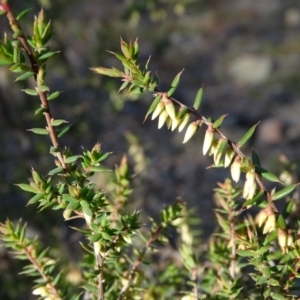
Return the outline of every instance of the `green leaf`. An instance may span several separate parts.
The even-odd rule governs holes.
[[[56,126],[58,126],[64,123],[69,123],[65,120],[61,119],[56,119],[58,120],[53,120],[51,123],[51,125],[55,127]]]
[[[48,96],[47,95],[47,100],[50,101],[55,99],[59,96],[61,92],[59,91],[55,91],[57,92],[54,92]]]
[[[293,208],[294,203],[294,199],[292,199],[288,201],[285,207],[282,212],[282,217],[283,215],[284,219],[288,217],[290,214]]]
[[[203,94],[203,89],[202,87],[198,90],[193,106],[193,107],[196,111],[199,108],[202,102]]]
[[[35,114],[33,115],[37,115],[43,113],[47,111],[47,108],[45,107],[39,107],[36,111],[35,109]]]
[[[78,160],[79,157],[80,159],[80,156],[78,155],[74,155],[76,156],[72,156],[65,159],[65,163],[68,164],[72,163]]]
[[[44,85],[40,86],[39,87],[39,91],[43,92],[47,92],[45,91],[49,92],[50,90],[51,89],[47,86]]]
[[[50,51],[46,53],[41,55],[42,56],[38,57],[38,60],[44,60],[49,58],[53,56],[58,53],[60,53],[60,51]]]
[[[271,295],[272,299],[277,300],[286,300],[287,298],[281,294],[280,293],[276,293],[272,292]],[[280,284],[276,285],[279,286],[279,285]]]
[[[283,218],[282,214],[280,214],[277,219],[277,223],[280,229],[285,230],[286,228],[286,223],[284,217]]]
[[[95,172],[112,171],[106,168],[95,166],[94,166],[88,170]]]
[[[92,243],[94,243],[102,239],[102,233],[96,233],[92,235],[91,235],[89,239]]]
[[[16,184],[17,186],[21,188],[21,189],[25,191],[30,192],[37,194],[39,191],[35,189],[28,184]]]
[[[17,17],[16,18],[19,22],[21,19],[22,18],[33,8],[29,8],[27,9],[26,9],[19,13]]]
[[[215,129],[220,127],[223,122],[224,118],[229,114],[225,114],[221,116],[214,122],[213,127]]]
[[[29,129],[26,131],[30,131],[36,134],[43,135],[48,135],[49,133],[46,129],[40,128],[31,128],[33,129]]]
[[[286,187],[279,191],[274,194],[272,199],[275,201],[276,200],[282,199],[283,198],[292,192],[298,185],[299,184],[293,184],[291,185]]]
[[[48,175],[51,176],[55,175],[62,172],[63,170],[63,168],[62,167],[58,167],[54,169],[53,169],[50,171],[49,171]]]
[[[16,81],[25,80],[33,76],[34,74],[34,72],[30,71],[31,72],[27,72],[19,76],[15,79],[15,83]]]
[[[21,90],[24,91],[26,94],[34,96],[38,95],[38,92],[34,89],[23,89],[25,90]]]
[[[30,205],[36,203],[41,199],[42,199],[44,195],[41,193],[39,193],[37,194],[28,201],[27,205]]]
[[[244,201],[243,208],[256,203],[257,201],[261,199],[261,197],[265,194],[263,193],[265,192],[260,190],[253,198],[248,200],[245,203]]]
[[[241,139],[238,143],[239,147],[243,146],[252,136],[257,126],[259,125],[260,121],[259,122],[252,126]]]
[[[184,70],[184,69],[176,75],[171,84],[171,88],[170,89],[167,93],[167,96],[170,97],[171,97],[177,88],[180,80],[180,77],[182,73]]]
[[[149,115],[150,114],[154,111],[160,101],[162,97],[162,95],[157,95],[159,96],[156,96],[147,112],[145,118],[143,122],[144,123]]]
[[[237,250],[237,254],[243,257],[252,257],[256,256],[256,253],[254,251],[248,250]]]
[[[271,182],[275,182],[282,183],[276,175],[257,165],[255,167],[255,172],[260,174],[263,178]]]
[[[62,137],[65,133],[67,133],[72,125],[70,124],[71,125],[67,125],[60,130],[58,134],[58,138]]]
[[[81,200],[80,203],[81,206],[84,213],[91,217],[92,215],[92,211],[91,211],[89,203],[85,200]]]
[[[12,60],[10,60],[0,59],[0,66],[4,66],[12,64]]]

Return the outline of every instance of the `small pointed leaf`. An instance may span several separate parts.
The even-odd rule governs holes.
[[[259,122],[252,126],[241,139],[238,143],[238,144],[240,147],[244,145],[252,136],[257,126],[259,125],[260,121]]]
[[[214,122],[213,127],[215,129],[220,127],[223,122],[224,118],[229,114],[225,114],[221,116]]]
[[[46,129],[42,128],[31,128],[33,129],[29,129],[26,131],[30,131],[36,134],[43,135],[48,135],[49,133]]]
[[[203,89],[202,87],[198,90],[193,106],[193,107],[196,111],[199,108],[202,102],[203,96]]]

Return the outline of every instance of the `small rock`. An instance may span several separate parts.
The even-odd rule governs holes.
[[[283,141],[283,126],[282,122],[278,119],[274,118],[270,118],[260,123],[257,129],[258,139],[259,142],[262,142],[272,144],[277,144]]]
[[[291,8],[287,9],[284,15],[284,19],[285,23],[288,27],[298,27],[300,24],[300,13],[299,9],[298,9],[294,7],[289,7]]]
[[[272,61],[270,57],[266,56],[261,56],[250,54],[242,54],[231,62],[228,71],[229,74],[237,84],[243,86],[250,85],[252,86],[262,84],[268,80],[272,70]]]

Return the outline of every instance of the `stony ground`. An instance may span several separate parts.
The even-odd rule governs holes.
[[[153,59],[150,68],[158,73],[161,83],[160,89],[167,88],[173,78],[181,69],[185,68],[180,86],[175,96],[181,101],[191,105],[198,88],[204,85],[204,102],[200,110],[202,114],[216,118],[221,115],[228,113],[223,129],[231,139],[238,140],[249,127],[261,120],[258,130],[253,140],[246,150],[249,154],[252,146],[260,154],[265,166],[275,172],[279,171],[277,160],[279,154],[284,154],[294,161],[299,161],[300,123],[300,72],[300,1],[263,0],[254,2],[250,0],[218,1],[122,1],[72,1],[72,5],[54,0],[46,11],[53,20],[54,28],[53,48],[63,51],[61,56],[54,59],[48,70],[49,85],[54,89],[65,90],[53,110],[57,118],[65,118],[74,124],[73,131],[62,141],[66,145],[70,145],[75,154],[83,147],[90,148],[97,141],[101,142],[105,150],[114,152],[106,164],[114,167],[130,144],[131,164],[137,166],[135,201],[145,214],[155,215],[160,207],[183,195],[189,207],[196,207],[203,224],[204,232],[213,230],[214,226],[212,191],[217,181],[222,181],[229,175],[228,170],[206,169],[211,163],[210,159],[202,156],[202,132],[186,145],[182,145],[183,134],[173,133],[165,129],[157,130],[157,122],[142,123],[151,99],[149,95],[139,99],[126,99],[113,91],[119,86],[119,81],[110,81],[92,73],[88,67],[101,65],[109,67],[116,62],[105,50],[118,50],[120,35],[126,40],[139,38],[142,62],[151,54]],[[25,129],[43,124],[43,119],[34,119],[31,112],[39,106],[34,98],[28,98],[10,83],[13,77],[1,67],[0,86],[0,116],[1,134],[0,165],[1,221],[8,215],[18,218],[24,207],[26,196],[19,193],[12,183],[23,181],[29,176],[29,168],[33,166],[42,172],[47,172],[51,163],[47,155],[48,148],[42,142],[42,138],[30,135]],[[23,218],[30,218],[31,211],[25,210]],[[5,21],[1,18],[0,28],[4,28]],[[39,160],[35,159],[38,152],[43,153]],[[143,164],[143,155],[148,158]],[[132,134],[139,140],[133,141]],[[37,219],[43,222],[44,216]]]

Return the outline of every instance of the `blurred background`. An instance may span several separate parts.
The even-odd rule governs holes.
[[[172,202],[179,196],[183,196],[189,208],[194,207],[201,219],[204,238],[215,228],[212,191],[217,181],[223,181],[229,174],[229,170],[217,169],[205,169],[213,162],[202,154],[202,139],[204,132],[196,135],[188,144],[182,145],[183,135],[163,129],[157,131],[157,122],[148,120],[142,124],[151,100],[151,94],[129,98],[117,93],[121,82],[94,74],[89,68],[99,66],[109,67],[118,66],[116,60],[105,50],[118,51],[120,36],[126,41],[139,39],[141,63],[145,63],[151,54],[150,69],[159,75],[161,91],[167,89],[177,73],[185,68],[179,87],[174,96],[184,103],[192,105],[198,88],[204,86],[204,100],[199,112],[214,119],[223,114],[229,114],[224,123],[223,130],[233,140],[238,141],[250,127],[261,120],[260,124],[254,137],[244,150],[250,155],[252,147],[259,154],[264,167],[275,173],[280,172],[279,156],[285,155],[292,161],[299,161],[300,127],[300,3],[296,0],[266,0],[262,1],[240,0],[225,1],[173,0],[110,0],[62,1],[56,0],[24,1],[10,1],[10,5],[15,14],[28,7],[33,8],[21,23],[25,32],[32,34],[32,20],[42,6],[53,25],[53,37],[51,47],[62,52],[50,60],[48,65],[47,84],[51,89],[65,91],[51,104],[54,117],[67,120],[74,125],[69,133],[62,138],[61,144],[71,148],[74,154],[80,153],[83,147],[89,149],[97,142],[101,142],[103,151],[114,152],[104,164],[111,169],[119,163],[123,154],[127,154],[135,179],[135,191],[132,197],[132,207],[140,209],[143,215],[157,216],[159,209]],[[44,126],[43,116],[34,117],[33,113],[39,106],[38,98],[30,97],[19,90],[29,86],[33,86],[33,82],[12,83],[16,75],[8,72],[7,67],[0,67],[0,144],[0,222],[8,217],[15,221],[21,218],[28,223],[32,234],[40,236],[45,243],[52,237],[66,250],[77,247],[78,236],[70,233],[59,212],[48,211],[36,214],[36,207],[25,208],[29,195],[22,192],[13,184],[27,181],[31,167],[45,175],[54,166],[46,138],[29,133],[26,129]],[[8,287],[0,291],[0,299],[30,299],[26,288],[27,283],[15,275],[20,271],[19,263],[15,261],[1,247],[0,254],[0,285]],[[0,29],[10,34],[6,19],[3,15],[0,19]],[[100,186],[104,184],[100,176],[96,181]]]

